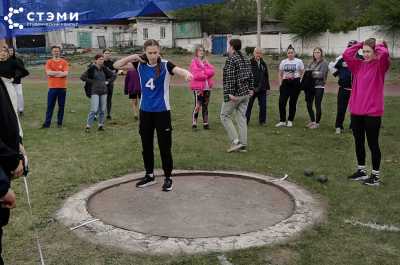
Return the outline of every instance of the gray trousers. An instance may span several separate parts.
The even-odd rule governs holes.
[[[229,138],[232,143],[236,143],[238,140],[242,145],[247,145],[247,125],[246,112],[249,100],[249,96],[240,96],[237,101],[233,101],[223,102],[220,115],[221,121],[224,127],[228,134]],[[236,122],[239,130],[237,131],[233,123],[232,115],[235,115]]]

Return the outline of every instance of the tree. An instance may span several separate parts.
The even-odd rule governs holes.
[[[291,7],[296,1],[294,0],[272,0],[274,1],[270,1],[271,9],[271,14],[274,18],[279,19],[284,19],[288,11]]]
[[[372,18],[376,24],[380,24],[384,26],[386,31],[392,33],[400,32],[400,0],[374,0],[370,8],[370,13]]]
[[[326,1],[322,0],[301,0],[303,1],[298,1],[293,5],[290,8],[285,18],[285,23],[286,25],[292,33],[296,34],[298,38],[305,39],[316,36],[330,28],[330,26],[334,20],[335,14],[331,6],[327,5]]]

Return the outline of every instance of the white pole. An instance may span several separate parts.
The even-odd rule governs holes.
[[[261,20],[262,16],[261,5],[261,0],[256,0],[257,2],[257,47],[260,48],[261,48]]]

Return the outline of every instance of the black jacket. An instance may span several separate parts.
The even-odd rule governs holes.
[[[268,70],[267,66],[265,62],[261,57],[260,62],[260,68],[255,58],[254,57],[250,60],[251,62],[252,70],[254,78],[254,92],[258,92],[266,90],[270,90],[270,87]]]
[[[13,84],[14,83],[18,84],[18,82],[20,83],[21,78],[25,77],[25,76],[29,75],[29,73],[25,68],[22,61],[23,60],[10,58],[5,61],[1,61],[0,64],[0,76],[3,77],[10,79],[13,78],[14,80]]]
[[[338,82],[339,86],[345,88],[351,89],[352,85],[352,75],[349,69],[348,68],[346,63],[342,57],[339,57],[339,59],[334,66],[334,68],[336,68],[338,70],[334,75],[339,77]]]
[[[0,198],[4,196],[8,191],[10,187],[10,179],[11,171],[16,169],[20,160],[19,149],[19,145],[21,142],[17,117],[6,88],[2,80],[0,78]],[[9,209],[4,208],[0,208],[0,227],[6,225],[9,219]]]

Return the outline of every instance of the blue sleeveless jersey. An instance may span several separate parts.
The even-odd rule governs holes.
[[[141,89],[141,94],[140,109],[147,112],[161,112],[170,110],[169,95],[169,89],[171,73],[174,66],[173,64],[165,60],[161,60],[160,64],[160,73],[157,79],[156,74],[156,66],[150,66],[149,64],[139,63],[137,69],[139,74]]]

